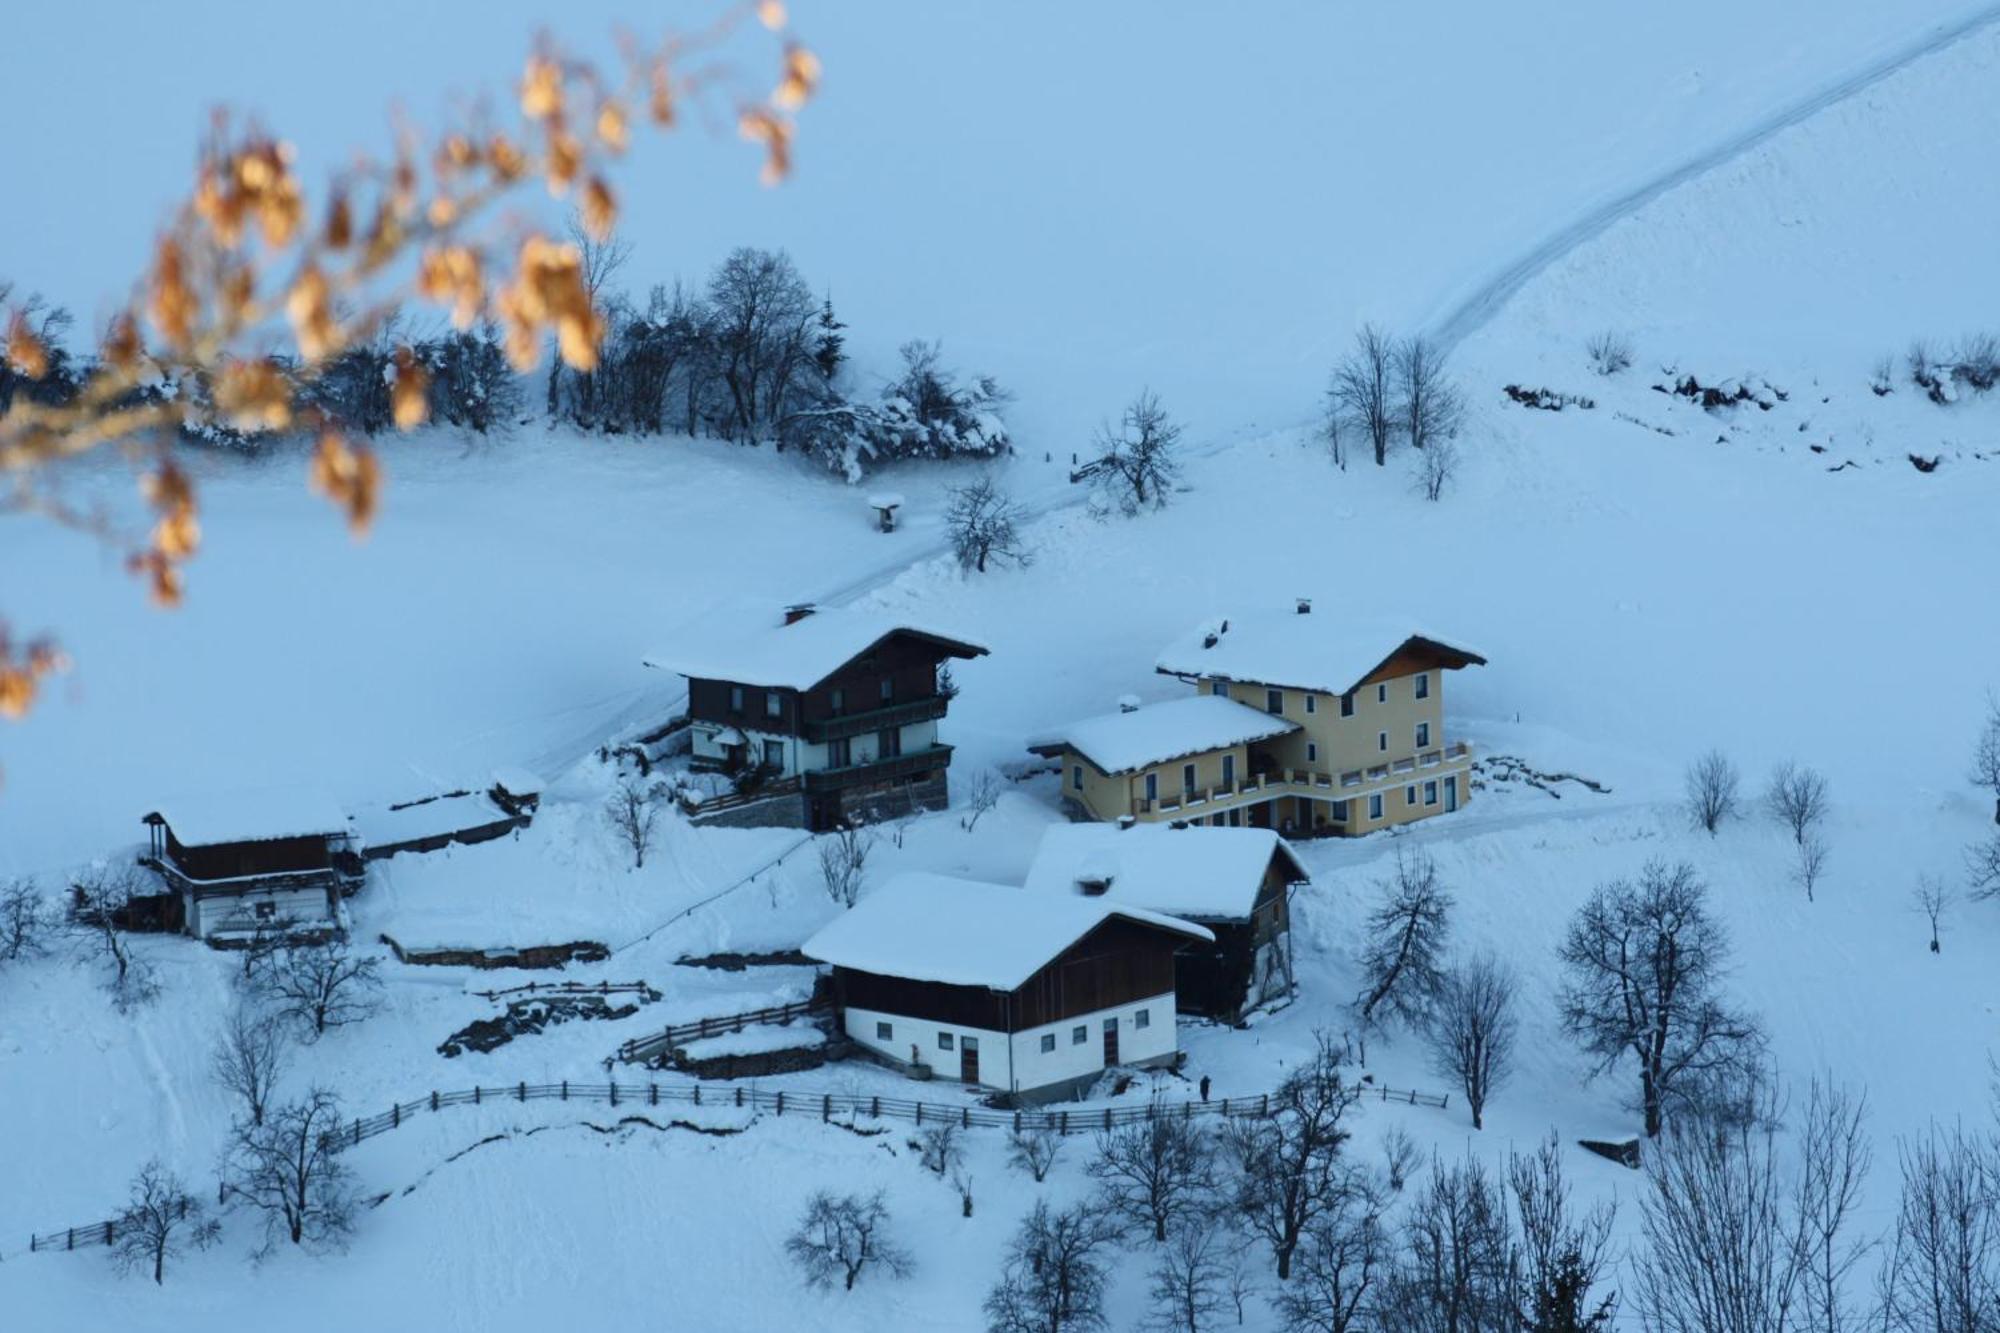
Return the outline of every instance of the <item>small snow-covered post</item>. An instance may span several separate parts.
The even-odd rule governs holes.
[[[895,531],[896,525],[896,513],[904,502],[903,496],[897,493],[884,492],[869,495],[868,504],[876,511],[878,527],[881,532],[888,533]]]

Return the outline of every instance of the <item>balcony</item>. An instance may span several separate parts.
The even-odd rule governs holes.
[[[842,791],[848,788],[904,779],[947,767],[953,750],[950,745],[936,745],[898,756],[835,768],[807,772],[803,776],[805,788],[810,793]]]
[[[1148,800],[1142,797],[1133,800],[1133,813],[1138,816],[1192,817],[1288,796],[1328,801],[1352,799],[1402,783],[1406,775],[1423,768],[1462,767],[1469,759],[1469,746],[1461,742],[1369,767],[1336,774],[1306,770],[1270,768],[1238,783],[1226,783]]]
[[[802,735],[810,743],[821,744],[838,739],[935,720],[946,716],[948,701],[943,695],[933,695],[866,711],[807,721],[803,724]]]

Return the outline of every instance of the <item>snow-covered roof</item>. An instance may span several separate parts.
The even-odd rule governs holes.
[[[1180,698],[1081,720],[1032,740],[1028,748],[1043,752],[1066,746],[1082,754],[1106,774],[1129,772],[1186,756],[1271,738],[1299,729],[1297,723],[1218,696],[1202,695]]]
[[[932,640],[952,656],[969,658],[987,654],[987,648],[954,634],[889,613],[823,608],[786,625],[782,616],[716,616],[684,626],[675,633],[672,647],[645,656],[645,664],[693,678],[720,680],[767,688],[810,689],[893,633],[908,633]]]
[[[1253,911],[1268,867],[1276,856],[1288,882],[1310,878],[1287,844],[1272,829],[1141,824],[1123,828],[1109,823],[1055,825],[1045,834],[1025,880],[1028,892],[1080,895],[1085,880],[1109,881],[1102,900],[1197,920],[1244,919]]]
[[[1341,694],[1352,689],[1414,639],[1438,653],[1447,667],[1485,663],[1484,657],[1407,624],[1357,621],[1333,611],[1307,613],[1277,613],[1213,618],[1161,651],[1155,665],[1160,672],[1183,676],[1209,677]]]
[[[386,805],[362,808],[352,819],[364,847],[382,849],[489,826],[512,817],[482,792],[469,792],[404,804],[398,809]]]
[[[1108,919],[1119,917],[1199,940],[1214,939],[1207,929],[1177,918],[1105,898],[1029,893],[1026,889],[923,872],[895,875],[801,946],[806,956],[833,965],[884,976],[1010,991],[1019,987],[1050,961]]]
[[[875,492],[868,497],[868,503],[871,507],[879,509],[901,507],[905,502],[905,497],[899,492]]]
[[[509,765],[494,769],[491,775],[492,781],[504,791],[515,796],[539,795],[545,788],[544,780],[533,771],[517,765]]]
[[[286,786],[178,796],[160,804],[152,813],[165,823],[183,846],[198,846],[316,836],[348,836],[351,832],[348,814],[328,793],[311,788]]]

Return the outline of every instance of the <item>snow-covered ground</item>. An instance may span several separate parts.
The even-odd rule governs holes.
[[[1498,789],[1405,835],[1305,847],[1315,884],[1297,907],[1300,1001],[1242,1031],[1188,1027],[1189,1070],[1223,1096],[1268,1088],[1322,1026],[1348,1026],[1357,925],[1398,846],[1428,847],[1458,899],[1458,942],[1497,950],[1525,975],[1523,1062],[1476,1137],[1461,1110],[1370,1107],[1356,1151],[1397,1125],[1446,1154],[1633,1130],[1623,1079],[1593,1081],[1553,1023],[1553,945],[1589,888],[1658,856],[1695,863],[1736,946],[1731,993],[1766,1021],[1785,1077],[1825,1070],[1869,1092],[1879,1160],[1866,1217],[1887,1207],[1895,1136],[1980,1107],[2000,1024],[1991,977],[2000,921],[1990,905],[1957,910],[1934,957],[1907,894],[1920,871],[1950,875],[1991,811],[1964,782],[1969,739],[2000,656],[1989,588],[2000,490],[2000,406],[1869,392],[1869,363],[1915,336],[1972,330],[1999,274],[1977,220],[1991,214],[1999,36],[1972,36],[1651,203],[1548,268],[1458,350],[1474,409],[1461,479],[1436,506],[1413,494],[1401,463],[1334,470],[1302,419],[1355,309],[1417,316],[1567,215],[1941,19],[1950,8],[1711,6],[1655,15],[1469,10],[1433,68],[1461,84],[1409,127],[1377,112],[1381,135],[1435,148],[1419,191],[1369,135],[1331,140],[1382,173],[1381,210],[1343,209],[1339,245],[1317,232],[1345,172],[1278,173],[1274,156],[1227,158],[1254,86],[1264,134],[1315,145],[1370,69],[1403,66],[1423,16],[1372,12],[1323,74],[1323,10],[1299,11],[1188,67],[1196,11],[1066,16],[1062,45],[976,15],[949,30],[989,51],[950,99],[901,61],[907,106],[991,104],[1011,70],[1048,69],[1043,97],[1135,155],[1098,174],[1103,140],[1066,141],[1031,172],[1015,158],[1040,136],[969,129],[961,108],[920,132],[985,149],[940,159],[938,195],[1067,257],[1159,163],[1139,74],[1210,89],[1211,123],[1182,110],[1175,170],[1215,148],[1196,206],[1106,245],[1086,296],[1045,303],[1006,265],[939,281],[929,208],[798,246],[809,274],[853,274],[856,302],[898,306],[874,276],[940,295],[946,337],[1010,373],[1028,416],[1071,426],[1084,395],[1114,404],[1142,377],[1197,404],[1184,489],[1165,512],[1125,521],[1060,508],[1031,528],[1035,564],[968,580],[930,551],[952,471],[904,470],[905,528],[875,533],[863,495],[759,451],[706,443],[421,437],[392,446],[389,501],[375,536],[356,547],[303,488],[297,459],[214,464],[189,608],[164,616],[86,542],[39,525],[8,524],[0,604],[18,625],[59,629],[79,668],[27,722],[0,731],[0,869],[57,884],[66,866],[123,852],[163,791],[309,780],[360,806],[481,782],[495,765],[523,764],[552,779],[534,826],[504,841],[384,862],[352,908],[356,939],[473,946],[597,938],[616,952],[568,978],[651,982],[666,994],[620,1022],[575,1021],[448,1061],[435,1048],[525,975],[386,966],[386,1012],[303,1053],[293,1081],[328,1080],[355,1114],[469,1083],[597,1081],[617,1043],[668,1023],[798,999],[805,969],[686,967],[683,955],[792,948],[836,913],[797,834],[668,828],[644,870],[631,871],[595,813],[609,779],[594,748],[671,707],[676,683],[638,665],[663,630],[711,608],[777,605],[837,589],[966,628],[994,651],[956,668],[955,775],[1024,760],[1025,739],[1133,693],[1160,700],[1185,689],[1151,670],[1159,648],[1207,616],[1315,597],[1314,615],[1414,619],[1492,659],[1449,680],[1450,726],[1487,753],[1592,777],[1610,791]],[[353,1152],[371,1207],[347,1255],[246,1265],[247,1221],[156,1289],[111,1280],[101,1255],[21,1256],[28,1231],[102,1217],[149,1155],[207,1181],[229,1117],[204,1062],[231,995],[234,960],[180,939],[143,939],[167,992],[128,1020],[62,961],[0,969],[0,1307],[32,1327],[534,1328],[586,1304],[599,1320],[728,1328],[972,1328],[1006,1236],[1039,1188],[1004,1166],[998,1136],[973,1136],[976,1217],[906,1149],[907,1125],[877,1137],[768,1116],[731,1137],[613,1125],[608,1107],[477,1107],[426,1116]],[[1803,901],[1782,835],[1760,822],[1697,835],[1675,810],[1682,764],[1719,744],[1756,785],[1773,762],[1795,757],[1830,777],[1832,862],[1816,903]],[[884,1187],[917,1276],[823,1297],[797,1286],[780,1245],[809,1189]],[[869,879],[911,869],[1019,883],[1056,808],[1052,778],[1021,782],[968,834],[954,811],[883,832]],[[1786,400],[1709,412],[1651,389],[1682,374],[1768,380]],[[775,198],[775,233],[865,193],[876,164],[854,151],[852,179]],[[1437,1087],[1414,1040],[1370,1041],[1368,1072],[1392,1087]],[[772,1079],[774,1086],[909,1094],[889,1072],[848,1064]],[[1039,503],[1065,495],[1066,444],[1009,463],[1008,483]],[[889,63],[873,8],[823,36],[827,57]],[[1582,341],[1605,327],[1630,333],[1639,363],[1611,380],[1589,372]],[[1596,408],[1547,414],[1506,403],[1506,382],[1590,396]],[[829,144],[893,112],[828,92]],[[1635,1177],[1579,1154],[1568,1166],[1584,1192],[1633,1194]],[[694,246],[758,237],[723,210],[688,220]],[[1729,40],[1701,42],[1701,76],[1652,23],[1699,34],[1728,17]],[[1112,1298],[1118,1328],[1137,1321],[1144,1265],[1123,1265]],[[1080,1142],[1042,1191],[1063,1200],[1082,1190]]]

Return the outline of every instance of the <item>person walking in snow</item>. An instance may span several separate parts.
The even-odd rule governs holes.
[[[1204,1073],[1199,1082],[1199,1092],[1202,1102],[1206,1103],[1209,1099],[1211,1080],[1209,1076]]]

